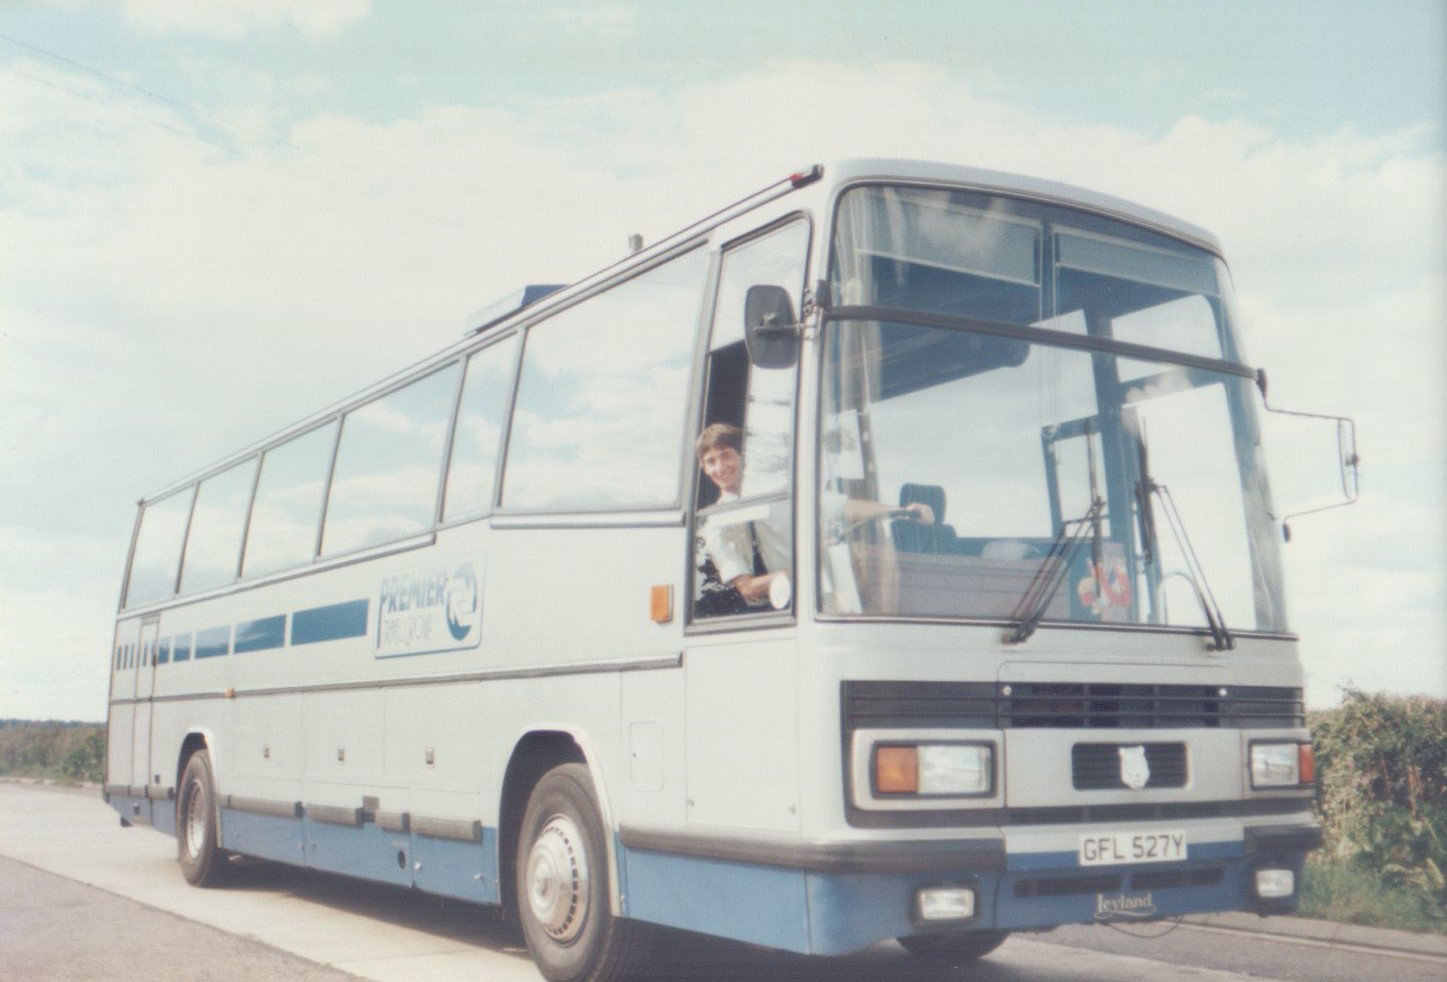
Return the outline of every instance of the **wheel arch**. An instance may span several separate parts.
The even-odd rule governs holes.
[[[207,750],[211,758],[214,780],[217,756],[216,743],[211,732],[205,728],[193,728],[188,730],[182,741],[175,763],[175,786],[179,794],[181,779],[187,763],[192,755],[199,750]]]
[[[510,918],[516,917],[516,857],[519,832],[531,792],[543,775],[553,768],[566,763],[579,763],[588,769],[600,813],[610,874],[610,909],[615,916],[621,915],[621,890],[613,823],[606,786],[597,754],[593,752],[586,737],[568,726],[543,727],[528,730],[515,743],[504,773],[498,821],[498,862],[500,894],[505,915]]]

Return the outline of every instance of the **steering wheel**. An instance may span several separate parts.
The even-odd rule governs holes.
[[[907,508],[897,508],[871,515],[847,524],[840,535],[840,541],[846,540],[860,530],[876,522],[884,520],[908,520],[918,522],[920,517],[917,512]]]

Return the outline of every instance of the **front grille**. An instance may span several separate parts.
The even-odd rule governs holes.
[[[1068,896],[1118,892],[1121,888],[1121,878],[1117,875],[1097,875],[1082,876],[1041,877],[1018,880],[1014,886],[1014,895],[1019,898]]]
[[[1091,744],[1077,743],[1072,748],[1072,771],[1073,785],[1076,790],[1115,790],[1129,787],[1122,779],[1122,762],[1119,744]],[[1143,745],[1150,774],[1144,788],[1184,788],[1188,780],[1186,748],[1183,743],[1149,743]]]
[[[1135,890],[1150,890],[1189,887],[1213,886],[1220,883],[1224,877],[1224,869],[1220,867],[1208,867],[1204,868],[1157,870],[1147,871],[1133,874],[1130,878],[1130,889]]]
[[[1053,683],[1019,683],[1001,686],[1002,728],[1118,728],[1141,729],[1180,728],[1243,728],[1304,726],[1304,708],[1301,689],[1269,687],[1235,687],[1172,685]]]
[[[1221,866],[1149,870],[1131,873],[1128,877],[1112,874],[1093,874],[1029,877],[1015,881],[1013,892],[1016,898],[1032,898],[1115,893],[1125,889],[1138,891],[1193,887],[1205,887],[1217,885],[1224,879],[1224,870]]]
[[[1302,689],[1289,687],[1063,683],[920,682],[912,681],[847,681],[841,684],[845,729],[903,727],[938,728],[984,728],[1149,729],[1196,728],[1246,729],[1303,727],[1305,721]]]

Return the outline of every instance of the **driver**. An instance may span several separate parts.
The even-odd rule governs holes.
[[[768,601],[774,578],[787,576],[790,565],[791,540],[788,516],[774,513],[788,504],[781,502],[770,505],[770,516],[765,519],[728,523],[714,519],[706,522],[701,531],[704,551],[714,566],[722,583],[734,588],[749,606],[758,606]],[[719,489],[718,504],[738,501],[743,469],[743,431],[728,423],[713,423],[703,430],[696,443],[697,458],[704,475]],[[879,502],[852,499],[827,491],[820,502],[823,509],[840,511],[849,524],[886,517],[898,510]],[[903,507],[911,519],[925,525],[934,524],[934,513],[927,504],[916,502]]]

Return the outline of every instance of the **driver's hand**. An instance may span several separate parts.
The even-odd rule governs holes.
[[[914,502],[905,506],[905,510],[912,513],[912,520],[927,526],[932,526],[935,522],[935,517],[932,508],[928,505],[922,502]]]

